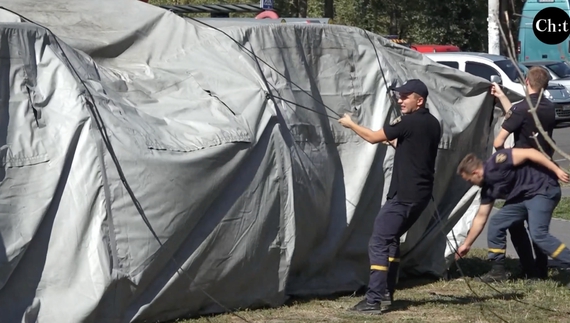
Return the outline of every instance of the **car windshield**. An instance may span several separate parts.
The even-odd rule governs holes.
[[[503,71],[509,78],[512,82],[520,83],[519,78],[521,77],[515,65],[511,60],[507,59],[505,60],[495,61],[495,63],[498,67],[502,69]],[[528,71],[528,68],[523,65],[519,63],[520,64],[517,64],[520,70],[523,74],[523,79],[525,78]]]
[[[570,76],[570,67],[566,64],[563,62],[557,62],[559,63],[549,64],[545,66],[549,69],[560,78],[569,78]]]

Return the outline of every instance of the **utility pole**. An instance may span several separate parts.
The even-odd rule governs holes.
[[[493,54],[500,55],[500,41],[499,16],[500,0],[488,0],[488,53]]]

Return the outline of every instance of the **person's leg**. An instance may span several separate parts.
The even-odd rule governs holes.
[[[394,199],[389,199],[382,207],[374,222],[372,235],[369,241],[370,276],[365,299],[354,306],[352,310],[371,313],[381,313],[382,300],[386,300],[387,280],[389,265],[389,248],[396,243],[395,239],[401,222],[403,218],[400,214],[402,211]]]
[[[525,202],[529,213],[529,218],[528,216],[530,234],[533,241],[543,252],[558,260],[566,265],[570,266],[570,250],[558,239],[553,236],[549,233],[549,227],[553,211],[560,200],[561,196],[561,192],[560,187],[553,187],[548,190],[546,194],[533,197]]]
[[[387,288],[387,292],[390,296],[390,300],[393,301],[398,276],[400,260],[400,237],[412,227],[419,218],[429,203],[429,200],[418,203],[408,203],[398,202],[404,207],[401,209],[406,209],[408,210],[396,236],[396,244],[391,246],[389,250],[389,262],[390,264],[388,273]]]
[[[535,267],[535,260],[531,243],[528,232],[523,222],[518,222],[512,225],[509,229],[511,240],[516,251],[519,257],[520,265],[522,273],[522,276],[527,278],[534,277],[537,275]],[[525,213],[527,208],[524,208]]]
[[[535,255],[535,276],[532,278],[544,279],[548,278],[548,255],[546,254],[533,242],[533,247]]]
[[[371,313],[381,313],[382,306],[388,306],[392,303],[388,292],[388,273],[390,266],[390,251],[394,252],[398,251],[399,239],[398,235],[408,216],[409,212],[409,206],[398,202],[396,196],[394,199],[388,200],[381,210],[375,221],[372,235],[369,243],[370,271],[370,278],[365,299],[354,306],[352,310]]]
[[[523,223],[527,215],[526,209],[524,203],[512,203],[508,204],[505,204],[500,210],[489,219],[488,234],[487,238],[488,248],[488,258],[492,265],[492,269],[480,278],[482,281],[491,282],[504,280],[508,279],[504,265],[506,253],[506,247],[507,243],[506,236],[506,231],[514,225],[521,223]]]
[[[387,289],[386,294],[390,303],[393,301],[394,291],[395,293],[395,287],[398,279],[400,259],[399,236],[398,238],[397,245],[393,248],[389,248],[389,266],[387,280]],[[390,305],[385,301],[383,305]]]
[[[401,211],[394,199],[386,202],[374,223],[373,233],[369,242],[370,272],[370,277],[368,289],[366,296],[368,303],[372,304],[380,302],[383,298],[387,289],[387,278],[389,266],[389,250],[394,248],[397,243],[396,240],[397,229],[403,218],[400,213]]]

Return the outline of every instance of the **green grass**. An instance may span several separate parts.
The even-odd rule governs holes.
[[[561,219],[570,220],[570,197],[562,197],[561,200],[558,205],[555,209],[553,213],[553,218],[557,218]],[[500,208],[504,205],[504,201],[502,200],[497,200],[494,205],[495,207]]]
[[[450,322],[502,322],[496,315],[508,322],[570,322],[570,290],[563,286],[570,281],[570,272],[561,270],[550,269],[549,279],[533,283],[522,280],[516,280],[488,285],[473,281],[473,277],[479,276],[490,270],[490,265],[486,260],[486,250],[471,250],[467,258],[458,262],[466,277],[462,278],[458,272],[454,271],[450,280],[411,279],[400,282],[395,299],[394,310],[380,315],[369,315],[352,313],[347,310],[361,299],[362,295],[348,295],[324,298],[295,299],[278,308],[239,311],[235,313],[251,322],[383,322],[387,323],[404,322],[431,322],[435,323]],[[236,316],[231,314],[221,314],[189,320],[179,320],[175,322],[194,323],[210,323],[245,322]],[[508,259],[506,266],[516,274],[519,260]]]

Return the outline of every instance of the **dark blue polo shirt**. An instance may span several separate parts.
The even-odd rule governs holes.
[[[537,138],[540,145],[544,150],[546,154],[552,157],[554,150],[546,141],[542,135],[538,131],[534,118],[530,112],[530,106],[525,98],[520,103],[513,105],[505,117],[505,121],[502,125],[502,128],[513,134],[515,143],[514,148],[533,148],[540,150],[533,138],[533,133],[538,133]],[[556,123],[555,107],[553,103],[543,96],[540,101],[537,108],[536,113],[544,129],[551,139]],[[530,94],[530,99],[534,107],[538,101],[539,93]]]
[[[392,199],[396,194],[399,201],[420,203],[431,197],[432,193],[434,178],[436,157],[441,136],[441,129],[439,121],[431,114],[427,108],[421,108],[412,113],[404,115],[398,118],[391,124],[383,129],[389,141],[398,138],[394,160],[392,178],[387,197]]]
[[[544,192],[550,187],[559,186],[558,180],[556,174],[540,165],[530,162],[523,163],[522,165],[514,166],[512,159],[512,149],[505,149],[495,152],[484,164],[484,180],[481,192],[481,204],[488,204],[492,203],[497,199],[503,199],[507,202],[519,202],[533,197]]]

